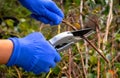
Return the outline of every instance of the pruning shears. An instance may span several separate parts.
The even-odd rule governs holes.
[[[63,32],[55,36],[48,41],[54,46],[54,49],[55,47],[58,52],[59,52],[63,51],[67,49],[73,44],[74,44],[82,39],[82,36],[88,37],[89,36],[93,33],[93,30],[90,28],[87,28],[83,29],[75,31],[69,31]]]

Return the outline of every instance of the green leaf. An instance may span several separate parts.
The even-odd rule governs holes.
[[[92,73],[88,73],[87,76],[87,78],[96,78],[96,76]]]
[[[115,40],[120,42],[120,34],[116,34]]]
[[[59,74],[61,69],[57,66],[54,68],[53,69],[54,74],[58,75]]]
[[[120,70],[120,63],[114,63],[115,67],[119,68]]]
[[[95,65],[96,63],[97,65],[97,57],[95,56],[90,56],[90,60],[91,64]]]

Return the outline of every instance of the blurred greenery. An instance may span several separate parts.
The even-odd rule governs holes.
[[[37,75],[36,75],[31,72],[27,72],[25,71],[21,68],[17,67],[19,71],[18,73],[14,67],[7,67],[4,65],[0,65],[0,77],[3,78],[86,78],[84,77],[91,78],[96,78],[98,75],[98,60],[99,56],[94,49],[87,44],[85,45],[83,40],[82,39],[79,43],[80,53],[78,50],[76,44],[71,47],[70,51],[61,52],[60,54],[62,58],[61,62],[57,64],[58,65],[54,68],[48,73],[44,73]],[[83,22],[89,15],[93,14],[98,16],[99,21],[99,25],[101,29],[100,31],[101,35],[101,39],[100,44],[106,47],[105,49],[102,49],[102,46],[99,48],[103,50],[104,55],[109,59],[111,63],[110,66],[100,57],[100,73],[99,71],[100,77],[98,78],[119,78],[120,76],[120,59],[119,61],[120,56],[118,55],[120,51],[120,1],[118,0],[113,0],[113,20],[110,26],[109,32],[108,35],[108,40],[106,43],[102,43],[106,30],[106,25],[110,7],[109,6],[109,1],[111,0],[83,0],[83,11],[82,13],[86,16],[83,16]],[[30,17],[31,13],[18,2],[18,0],[0,0],[0,18],[2,19],[5,17],[9,17],[16,18],[19,22],[19,23],[15,25],[15,21],[11,19],[8,19],[0,21],[0,38],[2,39],[6,39],[10,37],[23,37],[32,32],[39,31],[37,32],[42,32],[45,37],[47,40],[51,38],[61,32],[66,31],[68,30],[73,31],[69,26],[63,23],[60,24],[60,28],[59,26],[52,26],[46,25]],[[54,0],[63,11],[66,17],[63,19],[72,24],[76,27],[81,28],[80,21],[80,12],[79,14],[80,4],[81,0]],[[96,33],[92,35],[89,38],[90,41],[97,46],[98,44],[97,35]],[[83,67],[82,63],[82,59],[85,64],[86,71],[88,72],[84,75]],[[88,50],[88,56],[86,56],[86,46]],[[86,59],[88,59],[88,63],[87,64]],[[64,1],[61,4],[60,1]],[[20,74],[20,77],[17,75]],[[71,50],[71,55],[70,53]],[[108,76],[113,76],[111,77]]]

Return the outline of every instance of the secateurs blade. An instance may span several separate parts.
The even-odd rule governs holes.
[[[63,32],[55,36],[48,41],[56,48],[58,52],[60,52],[67,49],[73,44],[74,44],[79,41],[81,40],[83,35],[86,37],[90,36],[93,32],[94,31],[90,28],[87,28],[83,29],[75,31],[69,31]]]

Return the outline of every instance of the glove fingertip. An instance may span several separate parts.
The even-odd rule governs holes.
[[[58,19],[54,21],[50,22],[51,27],[52,26],[54,25],[58,25],[62,22],[62,18],[60,17],[58,17]]]
[[[63,18],[64,18],[64,14],[60,8],[59,12],[59,16]]]
[[[54,62],[52,62],[52,66],[51,64],[50,68],[54,68],[56,65],[56,63]]]
[[[61,56],[57,53],[54,61],[56,62],[60,62],[61,58]]]
[[[54,23],[57,25],[61,23],[63,19],[60,17],[58,17],[58,20]]]
[[[50,70],[50,68],[45,68],[43,71],[43,72],[48,73]]]

